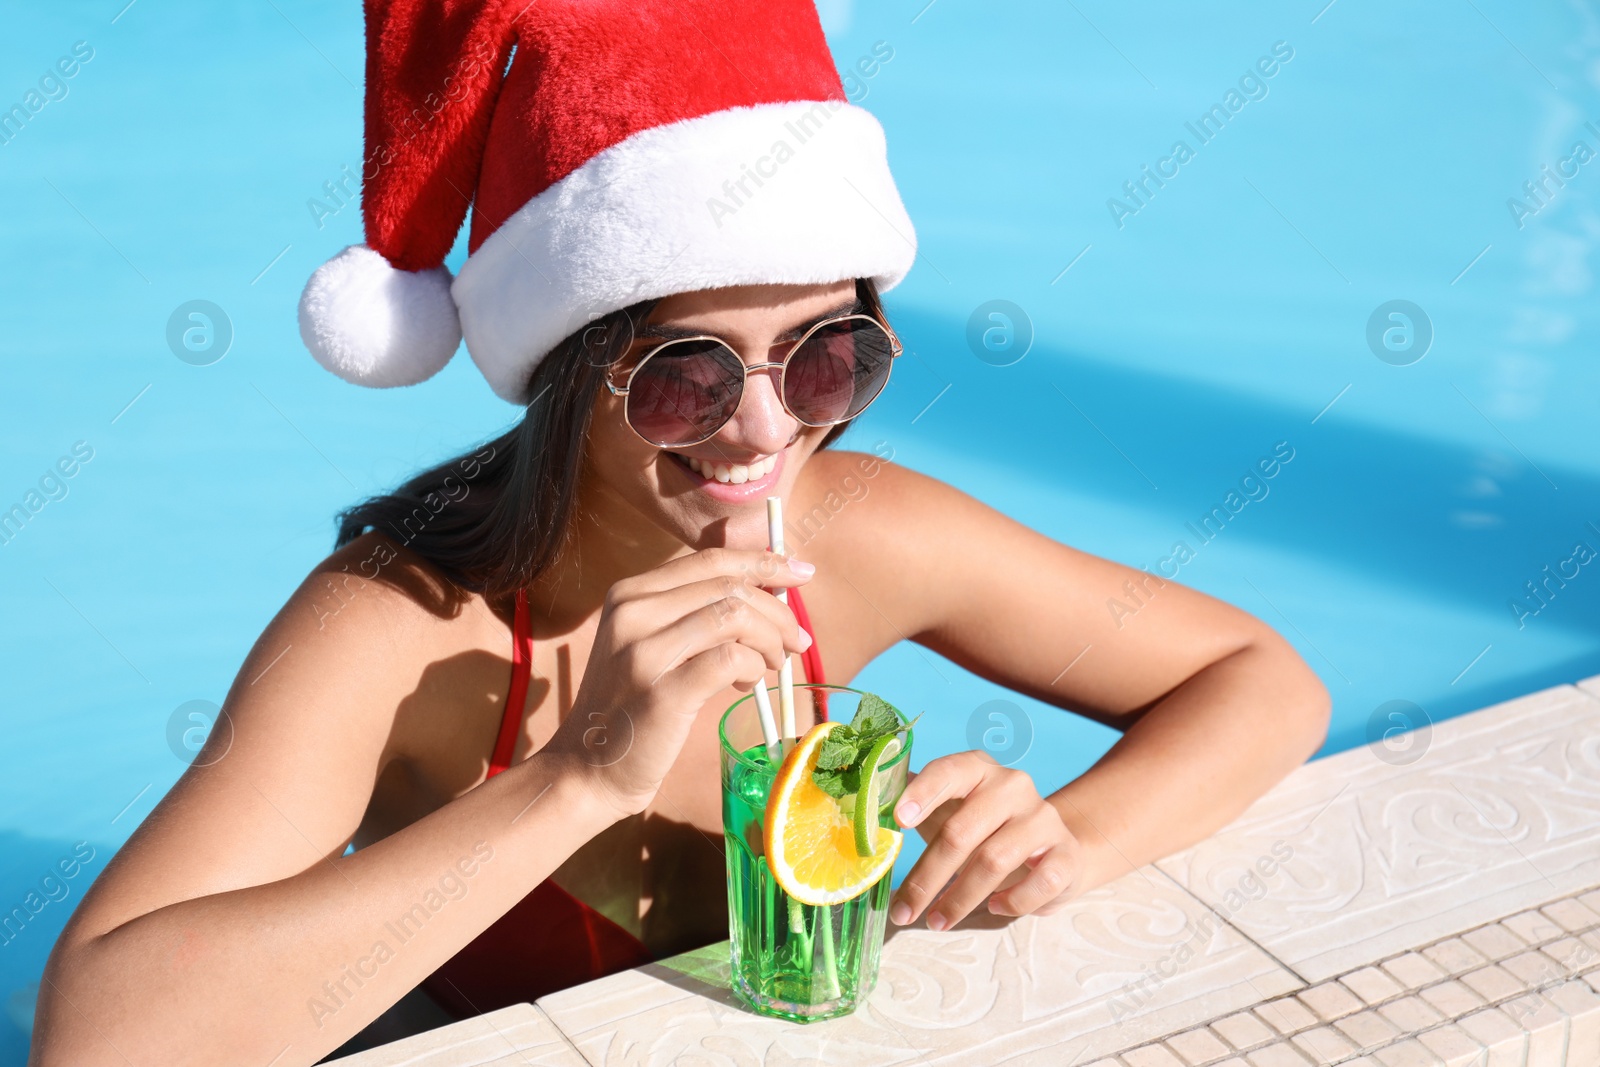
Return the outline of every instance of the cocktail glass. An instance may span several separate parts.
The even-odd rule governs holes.
[[[763,834],[765,809],[779,762],[768,759],[753,693],[733,703],[722,718],[719,732],[733,990],[742,1001],[761,1014],[804,1022],[846,1015],[870,994],[876,982],[891,886],[889,872],[858,896],[838,904],[815,907],[792,899],[783,891],[767,864]],[[865,691],[834,685],[798,682],[793,686],[796,728],[802,736],[814,721],[850,722]],[[913,731],[906,730],[898,753],[878,767],[879,826],[898,830],[891,811],[905,788]],[[785,755],[796,742],[785,741],[781,750]],[[772,705],[778,705],[777,686],[772,686]],[[841,803],[853,805],[855,796],[846,796]],[[896,708],[902,724],[907,717]]]

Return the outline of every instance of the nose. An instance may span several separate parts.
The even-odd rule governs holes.
[[[780,451],[789,444],[802,425],[783,407],[780,396],[781,366],[765,366],[758,369],[747,369],[744,391],[735,414],[712,440],[736,455],[754,454],[769,455]]]

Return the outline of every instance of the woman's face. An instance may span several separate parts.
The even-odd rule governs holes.
[[[776,494],[787,500],[807,459],[831,428],[804,426],[785,411],[778,394],[779,368],[750,373],[736,413],[712,438],[670,452],[647,443],[624,420],[624,399],[601,387],[589,434],[584,481],[585,506],[604,521],[633,527],[643,521],[696,549],[721,545],[738,548],[763,548],[768,542],[765,497]],[[661,300],[637,330],[631,346],[610,372],[620,386],[641,356],[664,340],[652,328],[665,327],[713,335],[727,342],[748,365],[782,359],[800,335],[816,321],[857,310],[854,280],[828,284],[739,286],[677,294]],[[756,466],[776,460],[773,474],[738,484],[717,482],[714,467]],[[688,459],[714,465],[709,479],[691,469]]]

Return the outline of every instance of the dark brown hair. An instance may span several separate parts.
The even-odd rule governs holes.
[[[590,423],[606,371],[625,355],[634,334],[658,301],[640,302],[598,319],[566,337],[536,367],[528,382],[532,398],[516,426],[463,454],[416,474],[392,492],[368,498],[338,513],[335,549],[341,548],[371,528],[426,559],[458,586],[496,601],[529,584],[556,561],[567,542]],[[869,278],[856,280],[859,310],[887,322],[876,286]],[[850,424],[832,426],[817,448],[827,448]]]

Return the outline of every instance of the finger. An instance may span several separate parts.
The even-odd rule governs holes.
[[[1050,915],[1067,903],[1061,899],[1077,880],[1077,864],[1068,849],[1057,846],[1046,851],[1026,877],[1008,889],[1002,889],[989,898],[989,910],[996,915]]]
[[[751,578],[758,585],[788,587],[802,584],[809,579],[809,574],[803,575],[789,568],[790,555],[779,555],[766,549],[750,550],[718,547],[700,550],[671,560],[647,571],[615,583],[607,595],[619,600],[630,599],[722,575]]]
[[[914,829],[925,845],[932,842],[942,829],[945,822],[959,810],[965,801],[961,798],[950,798],[921,814]]]
[[[633,683],[642,688],[654,687],[667,671],[674,669],[685,661],[722,644],[742,644],[760,654],[769,669],[781,668],[785,652],[781,631],[745,599],[729,598],[696,610],[664,628],[627,646],[623,654]]]
[[[973,849],[961,871],[928,911],[927,922],[930,929],[941,930],[952,927],[990,897],[1005,878],[1022,865],[1023,861],[1039,844],[1039,829],[1031,819],[1010,819]]]
[[[765,679],[766,663],[762,656],[747,646],[735,643],[724,643],[713,647],[691,658],[663,678],[664,695],[672,702],[697,709],[714,695],[731,685],[748,691]]]
[[[998,765],[992,758],[976,752],[959,752],[931,760],[907,785],[896,803],[894,811],[896,822],[902,828],[914,827],[932,811],[950,797],[965,797],[988,775],[989,769]]]
[[[630,711],[619,708],[620,719],[603,719],[598,724],[602,731],[614,722],[625,721],[625,729],[598,736],[606,744],[602,750],[587,733],[583,745],[604,766],[618,765],[615,770],[639,777],[631,788],[652,793],[659,785],[667,765],[681,752],[702,706],[731,683],[749,685],[763,677],[765,662],[759,654],[743,645],[724,643],[700,653],[663,675],[650,700]],[[643,745],[633,745],[637,730],[649,730]],[[632,767],[620,766],[623,757],[636,756]]]
[[[969,858],[1006,820],[1006,813],[999,805],[981,803],[974,797],[962,803],[961,809],[949,818],[939,833],[928,845],[896,892],[889,916],[898,926],[914,922]]]
[[[1043,908],[1072,888],[1077,874],[1075,858],[1067,847],[1059,845],[1043,849],[1036,859],[1029,858],[1027,874],[1015,884],[993,893],[987,907],[994,914],[1017,916],[1035,913],[1045,914]]]
[[[625,603],[614,611],[614,630],[622,640],[640,639],[698,610],[729,600],[744,600],[777,628],[784,648],[797,653],[802,652],[812,643],[812,637],[801,629],[793,612],[773,594],[765,591],[751,581],[730,575],[720,575],[650,595]]]

